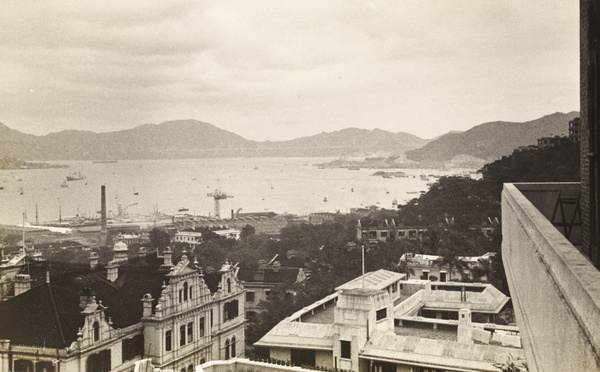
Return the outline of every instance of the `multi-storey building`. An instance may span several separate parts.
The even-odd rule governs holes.
[[[502,211],[503,229],[502,256],[519,326],[522,332],[523,343],[529,371],[600,371],[600,259],[599,188],[598,143],[598,123],[600,119],[600,81],[598,57],[600,53],[600,0],[580,0],[580,83],[581,121],[579,130],[581,183],[533,183],[505,184],[502,195]]]
[[[223,359],[244,355],[244,291],[236,276],[237,268],[227,263],[218,271],[204,275],[197,262],[191,262],[185,252],[176,266],[171,263],[171,252],[168,248],[161,259],[154,254],[146,254],[133,262],[113,260],[108,265],[72,275],[53,276],[49,270],[44,281],[32,284],[30,289],[0,304],[0,371],[133,371],[134,363],[143,357],[150,358],[154,366],[177,371],[191,371],[197,365],[210,360]],[[116,244],[116,253],[122,253],[123,242]],[[97,256],[91,256],[91,266],[97,265]]]
[[[494,364],[506,362],[511,355],[517,357],[522,354],[518,327],[490,323],[510,299],[489,284],[444,283],[440,288],[427,280],[406,280],[403,274],[380,270],[364,275],[336,288],[336,292],[298,311],[282,321],[257,342],[256,346],[268,348],[271,358],[287,361],[292,365],[339,369],[354,371],[412,371],[498,371]],[[484,322],[475,322],[476,317]]]

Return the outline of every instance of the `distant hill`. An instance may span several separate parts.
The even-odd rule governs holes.
[[[474,127],[468,131],[456,133],[449,133],[431,141],[421,148],[411,150],[406,153],[408,159],[419,162],[444,162],[461,155],[466,155],[488,161],[498,160],[503,156],[511,154],[516,147],[537,144],[537,138],[559,135],[568,135],[568,122],[578,116],[579,112],[562,113],[558,112],[535,120],[520,123],[516,122],[504,122],[500,121],[485,123]]]
[[[24,160],[100,160],[229,157],[268,156],[337,156],[368,152],[383,151],[398,154],[424,145],[427,141],[406,133],[393,133],[380,130],[363,130],[354,128],[286,141],[268,142],[260,142],[248,140],[236,134],[207,123],[193,120],[180,120],[154,124],[143,125],[132,129],[105,133],[70,130],[39,136],[25,134],[0,124],[0,156],[12,156]]]
[[[361,153],[387,152],[393,154],[400,154],[412,149],[418,148],[426,144],[428,141],[413,135],[401,132],[394,133],[378,129],[369,130],[354,128],[348,128],[343,130],[327,133],[324,132],[313,136],[299,138],[293,140],[273,142],[267,141],[259,144],[259,148],[264,151],[275,152],[289,156],[328,156],[349,155]]]

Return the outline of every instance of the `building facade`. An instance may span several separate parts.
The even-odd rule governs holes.
[[[178,371],[192,371],[197,365],[210,360],[227,359],[244,355],[244,290],[237,278],[237,268],[226,262],[219,271],[205,274],[196,262],[190,262],[185,252],[177,264],[173,265],[170,250],[166,250],[161,258],[154,254],[145,254],[137,260],[112,260],[108,265],[69,275],[58,275],[54,278],[48,270],[44,282],[33,282],[30,289],[0,304],[0,371],[88,371],[133,371],[135,362],[143,358],[150,358],[153,365],[163,369]],[[114,255],[122,254],[122,242],[118,242]],[[97,265],[97,254],[89,263]]]

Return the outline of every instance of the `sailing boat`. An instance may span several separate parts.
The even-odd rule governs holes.
[[[139,195],[139,193],[135,190],[135,186],[133,189],[133,194],[135,195]]]

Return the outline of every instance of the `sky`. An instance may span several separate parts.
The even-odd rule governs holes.
[[[193,119],[209,123],[252,140],[284,140],[352,127],[411,133],[423,138],[432,138],[452,130],[466,130],[481,123],[499,120],[523,122],[556,112],[579,111],[579,13],[577,1],[398,0],[382,1],[339,0],[207,1],[192,0],[44,1],[3,0],[0,15],[0,122],[21,132],[39,135],[70,129],[108,132],[172,120]]]

